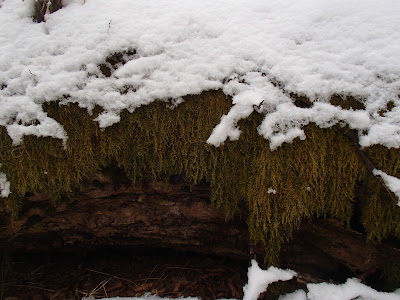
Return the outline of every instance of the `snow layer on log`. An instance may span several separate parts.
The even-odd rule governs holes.
[[[400,179],[396,177],[392,176],[391,176],[380,170],[375,169],[374,168],[373,173],[375,176],[381,176],[385,183],[388,188],[396,195],[399,200],[400,198]],[[400,206],[400,199],[399,202],[398,201],[397,206]]]
[[[19,143],[24,134],[67,138],[62,126],[48,117],[41,107],[43,102],[61,100],[65,103],[74,102],[90,110],[97,105],[104,107],[104,113],[97,119],[102,128],[119,121],[119,113],[124,109],[132,111],[157,99],[174,99],[212,89],[223,89],[224,93],[233,96],[233,107],[216,128],[208,141],[217,146],[225,140],[239,138],[238,120],[246,117],[256,108],[267,115],[259,131],[274,147],[298,137],[304,137],[301,127],[313,121],[323,128],[343,121],[359,131],[361,146],[379,144],[397,148],[400,144],[399,108],[400,68],[400,18],[400,3],[394,0],[374,1],[333,1],[293,0],[261,2],[257,1],[152,1],[102,0],[94,1],[72,0],[65,2],[65,7],[45,17],[46,21],[39,24],[32,22],[35,0],[20,1],[6,0],[1,3],[0,20],[4,27],[0,34],[1,47],[0,68],[0,125],[6,126],[15,143]],[[366,108],[362,111],[337,110],[327,103],[334,94],[357,96]],[[289,93],[307,96],[315,105],[310,108],[296,110]],[[107,57],[124,51],[129,54],[105,72],[99,66],[105,63]],[[390,105],[390,110],[382,113]]]

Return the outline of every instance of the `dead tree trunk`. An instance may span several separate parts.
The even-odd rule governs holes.
[[[249,259],[249,239],[245,216],[226,221],[225,214],[210,203],[210,187],[206,184],[191,186],[183,182],[177,183],[154,182],[141,186],[135,186],[116,184],[101,175],[83,185],[81,191],[69,201],[52,209],[49,199],[44,195],[35,195],[27,198],[20,218],[15,221],[6,220],[6,227],[1,233],[1,247],[10,251],[50,251],[68,249],[93,249],[100,246],[133,247],[141,246],[173,249],[225,256],[242,259]],[[305,220],[289,244],[284,245],[281,255],[282,266],[292,268],[300,273],[300,281],[311,282],[326,280],[340,281],[353,276],[366,280],[379,269],[389,256],[393,262],[400,263],[400,250],[392,245],[384,244],[376,245],[367,243],[363,234],[347,229],[338,221],[326,219]],[[263,249],[259,244],[254,250],[262,261]]]

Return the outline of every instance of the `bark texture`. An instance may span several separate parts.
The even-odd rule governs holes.
[[[114,182],[108,178],[100,175],[83,184],[81,191],[70,200],[54,208],[50,204],[50,200],[44,195],[34,195],[26,199],[21,217],[17,220],[12,222],[3,215],[5,227],[1,233],[1,246],[8,251],[50,251],[67,249],[91,249],[102,246],[133,247],[139,246],[169,248],[180,250],[219,255],[242,259],[249,259],[249,239],[245,216],[238,216],[232,220],[226,220],[224,212],[210,204],[210,187],[205,183],[191,187],[178,177],[173,183],[153,182],[140,186],[132,186]],[[364,234],[345,228],[342,223],[331,219],[313,219],[304,222],[289,243],[285,244],[281,253],[281,266],[291,268],[299,272],[299,282],[316,282],[330,280],[337,282],[356,276],[367,282],[390,258],[391,263],[400,264],[400,251],[398,246],[384,243],[378,245],[367,243]],[[254,250],[260,261],[263,257],[263,245],[257,245]]]
[[[84,184],[80,193],[71,200],[58,206],[51,211],[50,200],[44,195],[37,195],[27,198],[22,216],[15,222],[7,221],[7,229],[2,232],[3,246],[17,250],[33,250],[61,248],[65,246],[74,246],[82,248],[88,248],[102,246],[129,246],[170,247],[199,252],[232,256],[246,257],[248,252],[248,235],[245,222],[238,220],[226,221],[224,213],[210,204],[210,189],[207,184],[194,186],[190,186],[184,183],[151,182],[143,186],[134,186],[115,184],[108,178],[100,176]]]

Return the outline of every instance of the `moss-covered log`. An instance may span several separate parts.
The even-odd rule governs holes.
[[[266,250],[265,258],[269,263],[277,262],[282,244],[288,240],[304,219],[316,216],[334,218],[349,226],[352,219],[359,219],[370,240],[379,241],[386,238],[400,236],[400,214],[399,209],[379,182],[370,174],[359,156],[358,149],[347,136],[334,128],[322,129],[310,124],[305,129],[307,140],[285,144],[276,151],[270,151],[268,142],[257,133],[257,127],[263,116],[256,113],[239,123],[242,134],[238,141],[230,141],[219,147],[210,146],[205,142],[220,119],[230,108],[231,100],[220,91],[209,91],[199,95],[186,97],[184,102],[173,108],[170,103],[161,101],[136,109],[134,113],[123,111],[120,122],[101,131],[93,120],[102,111],[95,107],[91,114],[75,105],[58,105],[57,101],[46,105],[47,114],[63,125],[69,137],[66,146],[59,140],[26,136],[22,145],[13,146],[5,128],[0,128],[1,147],[0,152],[1,171],[6,174],[11,183],[11,194],[4,202],[4,208],[18,221],[18,215],[26,212],[27,196],[44,194],[58,206],[79,195],[83,182],[99,173],[111,176],[115,182],[144,185],[149,182],[162,181],[168,182],[174,176],[181,176],[192,186],[206,181],[211,186],[210,197],[212,203],[223,210],[227,219],[237,218],[247,221],[251,241],[255,244],[261,242]],[[400,177],[400,149],[388,149],[377,146],[363,150],[378,168],[391,175]]]

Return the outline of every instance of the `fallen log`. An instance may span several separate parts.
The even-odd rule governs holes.
[[[84,183],[80,191],[71,199],[55,208],[51,208],[51,200],[44,195],[34,195],[27,198],[20,218],[15,221],[6,220],[7,227],[1,232],[0,246],[9,253],[25,251],[85,251],[102,247],[114,247],[118,248],[143,247],[169,248],[181,251],[190,251],[239,259],[249,259],[249,236],[245,217],[226,220],[224,212],[210,203],[210,186],[205,183],[191,186],[182,180],[174,183],[152,182],[138,186],[116,183],[102,174]],[[342,282],[349,277],[357,277],[368,283],[371,277],[383,268],[389,256],[394,264],[400,264],[400,248],[384,243],[377,245],[366,242],[365,235],[345,227],[342,222],[331,219],[310,219],[304,221],[290,242],[284,245],[281,252],[281,266],[293,269],[299,272],[299,283],[327,281]],[[263,257],[263,245],[257,245],[254,250],[260,261]]]
[[[244,221],[232,220],[225,223],[225,214],[209,204],[209,189],[207,185],[190,186],[184,183],[170,184],[163,182],[152,182],[145,186],[127,186],[115,185],[108,179],[103,177],[94,179],[86,184],[78,195],[66,203],[59,206],[50,214],[48,205],[51,201],[44,195],[36,195],[28,198],[27,202],[34,203],[34,207],[25,211],[17,221],[8,221],[7,229],[2,232],[2,246],[14,250],[44,250],[61,248],[71,246],[81,248],[91,248],[101,246],[116,246],[131,247],[135,246],[158,247],[170,247],[184,250],[223,255],[245,257],[247,253],[247,245],[248,235]]]

